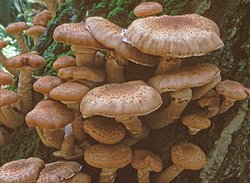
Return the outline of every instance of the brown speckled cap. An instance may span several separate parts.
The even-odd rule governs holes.
[[[199,146],[195,145],[195,144],[183,142],[173,146],[171,149],[171,156],[172,160],[176,167],[182,168],[185,169],[198,170],[204,167],[206,163],[206,157],[204,153]]]
[[[124,167],[129,164],[132,160],[132,153],[131,148],[123,144],[107,145],[102,144],[99,144],[92,146],[85,151],[84,156],[84,160],[90,165],[94,167],[101,168],[105,168],[116,169]]]
[[[117,117],[138,116],[142,116],[150,113],[159,108],[162,103],[162,99],[160,95],[157,90],[151,87],[142,81],[131,81],[125,83],[119,84],[115,83],[113,84],[108,84],[97,87],[93,89],[84,96],[82,100],[80,105],[80,109],[84,117],[89,117],[95,115],[100,115],[108,117]]]
[[[9,105],[17,101],[19,98],[18,94],[12,91],[3,89],[0,89],[0,106]]]
[[[39,127],[43,129],[57,129],[61,128],[65,126],[72,121],[73,121],[74,117],[74,113],[63,104],[57,101],[49,100],[43,100],[38,103],[33,110],[29,112],[26,116],[26,122],[28,126],[35,126]]]
[[[163,9],[162,5],[156,2],[148,1],[150,2],[144,2],[135,7],[134,11],[134,15],[138,17],[146,17],[155,15],[162,12],[163,10]]]
[[[197,114],[191,114],[189,115],[183,116],[182,119],[182,123],[187,126],[192,128],[199,129],[204,129],[208,128],[211,124],[211,123],[210,119],[207,118],[199,115]]]
[[[44,10],[42,11],[35,16],[33,20],[33,25],[38,25],[47,27],[45,26],[47,26],[47,22],[53,17],[49,10]]]
[[[29,27],[26,22],[17,22],[15,23],[9,24],[6,28],[6,30],[5,28],[6,33],[11,34],[19,33],[24,31],[25,30],[29,28]]]
[[[69,56],[65,56],[58,58],[53,64],[53,66],[52,66],[54,70],[58,71],[59,69],[69,67],[78,65],[76,63],[76,58]]]
[[[220,48],[224,46],[222,41],[219,36],[219,29],[215,22],[202,16],[195,14],[189,14],[185,15],[172,16],[164,15],[157,17],[150,17],[138,19],[131,23],[126,32],[126,36],[131,43],[138,49],[145,53],[161,56],[169,56],[177,58],[183,58],[193,56],[199,56],[204,55],[212,51]]]
[[[10,85],[14,84],[14,77],[10,74],[6,72],[4,72],[4,71],[0,69],[0,85]]]
[[[43,168],[44,164],[43,160],[42,160],[38,158],[31,157],[27,159],[22,159],[9,162],[5,164],[0,167],[0,182],[3,183],[23,183],[32,182],[36,180],[38,176],[41,169]]]
[[[46,30],[46,27],[40,26],[33,26],[29,28],[25,31],[26,36],[27,35],[30,36],[34,36],[39,35],[39,36],[43,34]]]
[[[0,50],[5,47],[6,47],[8,43],[6,41],[0,40]]]
[[[62,181],[70,178],[80,171],[82,167],[78,162],[70,161],[58,161],[53,163],[45,164],[45,165],[44,169],[41,171],[36,183],[59,183]]]
[[[97,116],[99,117],[93,117],[86,119],[83,123],[83,127],[85,132],[90,135],[90,136],[96,140],[101,143],[108,144],[115,144],[122,140],[125,136],[126,134],[126,130],[124,126],[116,122],[114,119]]]

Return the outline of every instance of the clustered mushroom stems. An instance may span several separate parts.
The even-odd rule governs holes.
[[[19,45],[19,46],[21,53],[27,53],[29,50],[26,44],[25,43],[24,39],[22,35],[22,33],[13,33],[13,34],[15,37]]]
[[[182,62],[180,59],[171,57],[161,57],[159,62],[158,67],[156,71],[156,74],[160,74],[165,73],[170,71],[179,70],[181,66]]]
[[[91,48],[87,48],[83,46],[79,46],[73,45],[72,44],[71,49],[74,53],[76,57],[77,62],[77,66],[95,66],[95,61],[94,63],[95,57],[97,50]]]
[[[116,177],[116,173],[117,169],[107,168],[102,168],[102,170],[100,174],[99,182],[102,183],[112,183],[114,182]]]
[[[40,139],[45,146],[49,147],[53,147],[48,141],[46,137],[44,135],[43,129],[39,128],[40,127],[35,127],[37,133]]]

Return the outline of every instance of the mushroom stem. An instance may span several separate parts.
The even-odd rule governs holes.
[[[113,183],[115,180],[116,174],[116,170],[118,169],[107,168],[103,168],[100,174],[99,183]]]
[[[72,44],[71,49],[74,53],[76,57],[77,62],[77,66],[95,66],[95,56],[97,51],[94,49],[84,47],[80,46],[73,45]]]
[[[194,128],[190,127],[188,127],[188,132],[190,135],[194,135],[198,133],[201,129]]]
[[[49,143],[45,137],[42,129],[38,127],[35,127],[38,135],[43,144],[48,147],[53,147],[53,146],[49,144]]]
[[[224,99],[221,104],[219,110],[218,114],[220,114],[226,112],[229,108],[233,106],[236,100],[231,99],[227,97],[224,97]]]
[[[35,46],[38,42],[40,37],[40,35],[35,35],[33,36],[32,36],[34,44]]]
[[[158,183],[169,183],[171,181],[183,171],[184,169],[176,167],[174,164],[164,170],[155,177],[155,181],[153,182]]]
[[[180,59],[169,57],[161,57],[160,60],[160,62],[156,71],[156,74],[166,73],[167,72],[180,69],[182,61]]]
[[[138,183],[150,183],[149,175],[150,171],[146,168],[147,169],[138,169],[137,174]]]
[[[63,129],[51,129],[49,130],[43,129],[43,132],[44,136],[49,144],[53,147],[58,148],[56,149],[61,149],[61,147],[63,139],[64,133]]]
[[[24,41],[22,34],[23,33],[16,33],[18,34],[13,34],[17,40],[17,42],[18,42],[21,53],[25,53],[29,51],[29,50],[27,46]]]

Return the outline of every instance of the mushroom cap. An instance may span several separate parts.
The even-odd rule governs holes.
[[[146,17],[150,16],[155,15],[162,12],[163,10],[163,9],[162,5],[156,2],[148,1],[150,2],[144,2],[135,7],[134,11],[134,15],[137,17]]]
[[[147,169],[151,171],[158,172],[160,172],[163,168],[163,163],[160,157],[157,155],[149,151],[145,150],[134,150],[133,153],[133,158],[131,162],[131,166],[136,169]]]
[[[3,89],[0,89],[0,106],[9,105],[16,102],[19,98],[18,94],[12,91]]]
[[[33,25],[47,26],[48,19],[49,20],[53,18],[53,17],[49,10],[44,10],[42,11],[35,16],[33,20]]]
[[[65,43],[65,44],[81,46],[89,48],[105,50],[105,47],[98,42],[88,31],[85,27],[85,23],[83,22],[79,22],[81,23],[65,23],[59,26],[54,30],[53,37],[56,41]]]
[[[129,164],[132,160],[132,152],[131,148],[123,144],[108,145],[102,144],[98,144],[93,146],[92,146],[85,151],[84,154],[84,160],[90,165],[97,168],[107,168],[116,169],[124,167]]]
[[[78,173],[71,178],[70,178],[66,180],[62,181],[62,183],[91,183],[91,176],[85,173],[81,172]]]
[[[15,182],[22,183],[32,182],[36,180],[38,176],[41,169],[43,168],[44,164],[43,160],[33,157],[31,157],[27,159],[21,159],[9,162],[5,164],[0,167],[0,182],[3,183],[11,183]]]
[[[117,54],[124,58],[129,60],[137,64],[148,66],[152,66],[157,65],[159,61],[159,57],[157,57],[143,53],[137,49],[133,46],[127,43],[122,40],[123,38],[121,34],[123,28],[113,23],[102,17],[96,17],[98,16],[94,17],[91,17],[87,18],[85,22],[86,26],[95,39],[99,41],[101,43],[106,47],[112,49],[114,49],[116,53]]]
[[[245,87],[241,84],[235,81],[229,80],[225,80],[216,85],[216,89],[217,93],[233,100],[242,100],[250,96],[250,89],[249,89]]]
[[[156,17],[150,17],[138,19],[131,23],[126,32],[126,36],[131,43],[138,49],[145,53],[161,56],[169,56],[179,58],[183,58],[193,56],[199,56],[204,55],[212,51],[220,48],[224,46],[222,41],[219,36],[219,29],[215,22],[202,16],[195,14],[189,14],[185,15],[172,16],[164,15]]]
[[[25,31],[25,34],[30,36],[34,36],[38,35],[39,36],[43,34],[46,30],[46,27],[40,26],[33,26],[29,28]]]
[[[58,71],[58,75],[60,78],[67,79],[84,80],[86,80],[96,82],[101,82],[105,80],[105,72],[102,70],[94,67],[80,66],[73,66],[71,67],[62,68]]]
[[[39,78],[33,85],[33,89],[38,92],[43,94],[47,94],[48,95],[51,90],[56,87],[62,84],[64,81],[60,78],[53,76],[46,76]]]
[[[204,153],[199,146],[195,145],[195,144],[183,142],[173,146],[171,149],[171,157],[174,164],[176,166],[183,169],[197,170],[201,169],[205,166],[206,162],[206,157]]]
[[[53,64],[53,66],[52,66],[54,70],[58,71],[59,69],[69,67],[78,65],[76,63],[76,58],[69,56],[65,56],[58,58]]]
[[[101,143],[108,144],[115,144],[122,140],[125,136],[126,134],[126,130],[124,126],[118,123],[113,119],[103,117],[99,116],[95,116],[97,117],[93,117],[86,119],[83,123],[83,127],[85,132],[90,135],[90,136],[96,140]]]
[[[29,27],[26,22],[18,22],[10,24],[6,27],[6,28],[5,30],[7,34],[11,34],[20,33],[29,28]]]
[[[4,72],[4,71],[0,69],[0,85],[10,85],[14,84],[14,77],[10,74],[6,72]]]
[[[160,91],[160,93],[166,92],[169,91],[175,91],[180,90],[186,88],[190,88],[202,86],[208,83],[220,75],[220,70],[214,65],[208,63],[204,63],[202,64],[198,64],[193,66],[180,69],[181,70],[172,71],[154,76],[150,79],[148,83],[152,86]]]
[[[1,49],[7,46],[8,43],[6,41],[0,40],[0,49]]]
[[[49,94],[52,99],[61,101],[70,102],[80,103],[81,100],[86,94],[90,89],[90,88],[82,84],[74,82],[67,82],[58,86],[51,90]]]
[[[84,117],[89,117],[95,115],[100,115],[108,117],[119,117],[140,116],[145,115],[150,113],[154,111],[159,108],[162,103],[162,99],[160,95],[157,90],[153,88],[148,85],[143,81],[131,81],[120,84],[116,83],[103,85],[99,87],[93,89],[84,96],[81,102],[80,106],[80,110]]]
[[[207,118],[199,115],[197,114],[191,114],[189,115],[183,116],[182,119],[182,123],[187,126],[192,128],[199,129],[205,129],[209,127],[210,127],[211,123],[210,119]]]
[[[41,56],[36,53],[38,52],[28,52],[30,53],[26,53],[16,56],[12,57],[6,60],[6,66],[13,68],[20,69],[18,68],[27,67],[35,68],[39,67],[43,67],[47,64],[46,63],[45,59]]]
[[[58,161],[51,163],[47,164],[46,163],[44,168],[40,173],[36,183],[59,183],[65,179],[71,178],[73,176],[80,171],[82,167],[78,162],[72,161]]]
[[[49,100],[42,100],[36,105],[34,109],[27,114],[25,119],[28,126],[35,126],[39,127],[43,129],[58,129],[64,127],[74,119],[74,115],[72,111],[69,109],[63,104],[57,101]]]

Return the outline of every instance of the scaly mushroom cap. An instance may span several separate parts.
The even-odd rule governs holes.
[[[33,20],[33,25],[38,25],[47,27],[45,26],[47,26],[47,22],[51,19],[53,18],[53,17],[49,10],[44,10],[42,11],[35,16]]]
[[[85,23],[81,22],[79,23],[65,23],[59,26],[54,30],[53,37],[56,41],[65,43],[65,44],[82,46],[85,47],[89,48],[105,50],[105,47],[98,42],[88,31],[85,27]]]
[[[41,169],[43,168],[44,164],[43,160],[42,160],[38,158],[31,157],[27,159],[22,159],[14,161],[9,162],[0,167],[0,182],[3,183],[23,183],[32,182],[36,180],[38,176]]]
[[[46,27],[40,26],[35,26],[28,28],[25,32],[26,35],[30,36],[34,36],[38,35],[39,36],[43,34],[46,30]]]
[[[145,53],[161,56],[169,56],[179,58],[183,58],[193,56],[199,56],[204,55],[212,51],[220,48],[224,46],[222,41],[219,36],[219,29],[215,22],[202,16],[195,14],[186,14],[188,15],[171,16],[165,15],[157,17],[150,17],[138,19],[133,22],[127,29],[126,36],[131,43],[138,49]]]
[[[89,30],[93,37],[101,43],[106,47],[112,49],[114,49],[120,56],[133,62],[137,64],[139,64],[147,66],[153,66],[158,64],[159,58],[154,56],[143,53],[131,45],[124,42],[121,40],[123,39],[121,33],[123,28],[107,20],[102,17],[88,17],[85,22],[86,26]]]
[[[10,85],[14,84],[14,77],[10,74],[6,72],[5,72],[2,70],[0,70],[0,85]]]
[[[171,156],[172,160],[176,167],[178,167],[184,169],[198,170],[204,167],[206,163],[206,157],[204,153],[200,148],[200,147],[194,144],[190,143],[181,143],[176,145],[171,148]]]
[[[82,172],[80,172],[78,173],[71,178],[67,179],[68,180],[63,180],[62,183],[91,183],[91,179],[90,175],[87,174]]]
[[[47,164],[46,163],[44,168],[40,173],[36,183],[59,183],[65,179],[71,178],[73,176],[80,171],[82,167],[78,162],[70,161],[58,161],[51,163]]]
[[[162,5],[156,2],[152,2],[150,1],[148,2],[144,2],[135,7],[134,11],[134,15],[137,17],[146,17],[150,16],[155,15],[162,12],[163,10],[163,9]]]
[[[211,124],[211,122],[208,118],[201,116],[197,114],[190,114],[192,115],[187,115],[182,117],[182,123],[187,126],[192,128],[199,129],[204,129],[208,128]]]
[[[59,58],[53,63],[53,65],[52,66],[54,70],[58,71],[59,69],[69,67],[78,65],[76,63],[76,58],[69,56],[64,56]]]
[[[85,151],[84,156],[84,160],[90,165],[97,168],[105,168],[116,169],[124,167],[129,164],[132,160],[132,153],[131,148],[123,144],[107,145],[102,144],[98,144],[93,146],[92,146]]]
[[[103,85],[99,87],[93,89],[84,96],[81,102],[80,106],[80,110],[84,117],[89,117],[95,115],[100,115],[108,117],[117,117],[136,116],[140,116],[148,114],[154,111],[159,108],[162,103],[162,99],[160,95],[157,90],[151,87],[142,81],[131,81],[126,83],[118,84],[116,83]]]
[[[228,80],[224,80],[226,81],[223,81],[218,84],[217,83],[216,89],[217,93],[224,96],[234,100],[243,100],[248,97],[250,96],[250,89],[249,89],[245,87],[241,84],[235,81]]]
[[[133,159],[131,163],[131,166],[136,169],[147,169],[151,171],[158,172],[160,172],[161,171],[163,167],[163,163],[160,157],[153,153],[149,151],[143,150],[134,150],[133,153]]]
[[[56,87],[62,84],[64,81],[60,78],[53,76],[46,76],[39,78],[33,85],[33,89],[38,92],[44,94],[48,95],[51,90]]]
[[[8,43],[6,41],[0,40],[0,50],[5,47],[6,47]]]
[[[220,70],[214,65],[207,63],[202,63],[204,64],[200,64],[190,67],[182,68],[182,69],[161,74],[154,76],[150,79],[148,83],[152,86],[160,91],[160,93],[166,92],[169,91],[177,91],[186,88],[191,88],[205,85],[211,81],[219,75],[220,75]]]
[[[29,26],[25,23],[27,22],[17,22],[15,23],[9,24],[6,28],[5,30],[7,34],[11,34],[20,33],[29,28]]]
[[[90,89],[90,88],[82,84],[74,82],[67,82],[58,86],[51,90],[51,91],[49,94],[51,98],[56,100],[68,102],[79,103],[83,97]]]
[[[28,126],[35,126],[39,127],[43,129],[57,129],[61,128],[65,126],[72,121],[73,121],[74,117],[74,113],[63,104],[57,101],[49,100],[43,100],[38,103],[33,110],[29,112],[26,116],[26,122]]]
[[[18,94],[12,91],[3,89],[0,89],[0,106],[9,105],[16,102],[19,98]]]
[[[99,116],[97,117],[93,117],[86,119],[83,123],[83,127],[85,132],[90,135],[90,136],[96,140],[101,143],[108,144],[115,144],[122,140],[125,136],[126,134],[126,130],[124,126],[118,123],[113,119],[112,119]]]

